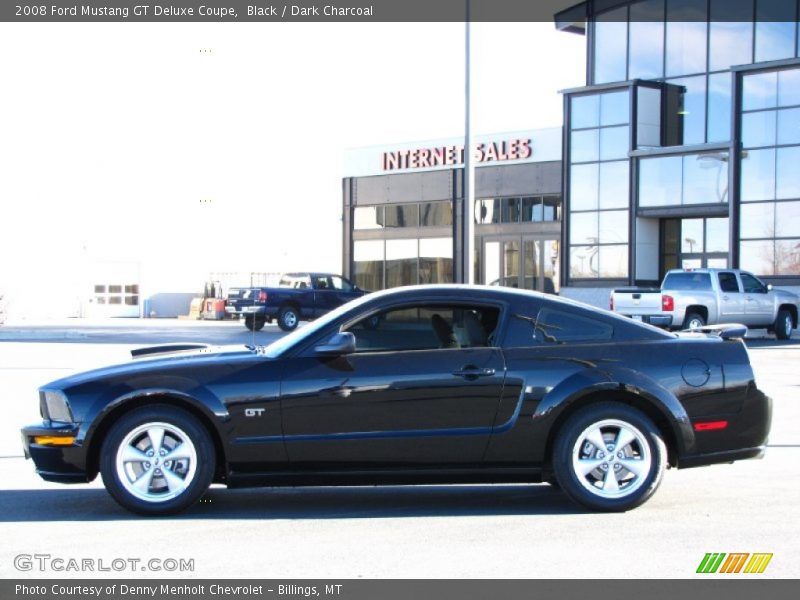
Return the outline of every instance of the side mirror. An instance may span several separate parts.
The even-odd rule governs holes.
[[[355,336],[349,332],[336,333],[333,337],[332,337],[324,344],[315,347],[314,352],[321,355],[338,356],[354,353],[356,349],[356,343]]]

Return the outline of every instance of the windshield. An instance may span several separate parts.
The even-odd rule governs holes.
[[[363,304],[373,298],[369,295],[364,295],[329,312],[323,316],[313,321],[307,325],[277,340],[263,349],[262,354],[270,358],[276,358],[282,355],[295,345],[303,343],[307,338],[312,337],[351,310]]]

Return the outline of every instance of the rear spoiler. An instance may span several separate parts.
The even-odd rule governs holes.
[[[706,325],[699,328],[682,330],[685,332],[694,333],[716,334],[723,339],[739,339],[744,338],[748,329],[746,325],[734,323],[730,324]]]
[[[179,352],[184,351],[198,350],[210,347],[210,344],[202,343],[171,343],[139,348],[131,350],[131,355],[134,359],[149,356]]]

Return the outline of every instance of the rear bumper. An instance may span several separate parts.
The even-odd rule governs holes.
[[[637,315],[621,313],[625,316],[632,319],[660,327],[671,327],[673,322],[673,315],[653,314],[647,314]]]
[[[61,483],[84,483],[93,479],[88,474],[85,467],[86,463],[85,449],[78,440],[79,428],[77,424],[73,425],[44,421],[44,422],[26,427],[21,430],[24,455],[26,459],[31,458],[36,466],[36,471],[44,480]],[[37,443],[35,438],[44,436],[51,438],[72,438],[76,440],[68,445],[57,445]]]

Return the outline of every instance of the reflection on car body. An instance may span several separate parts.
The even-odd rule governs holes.
[[[499,287],[446,285],[400,288],[363,296],[265,347],[148,348],[130,363],[71,376],[46,385],[39,391],[43,422],[23,429],[26,454],[32,457],[41,476],[50,481],[86,482],[100,473],[109,492],[124,507],[143,514],[174,513],[196,502],[212,482],[241,486],[511,482],[558,482],[570,498],[593,510],[623,511],[644,503],[656,490],[667,467],[689,467],[761,456],[770,426],[771,402],[756,386],[739,327],[675,334],[555,296]]]

